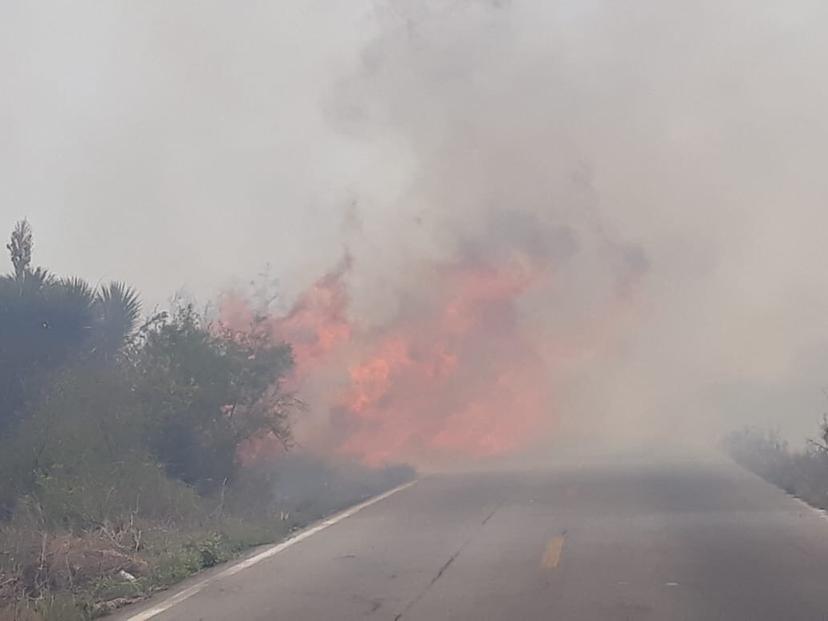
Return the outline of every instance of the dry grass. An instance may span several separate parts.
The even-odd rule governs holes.
[[[298,528],[331,513],[410,479],[415,473],[409,469],[368,470],[357,466],[332,465],[305,457],[282,459],[277,465],[249,471],[221,498],[195,498],[189,493],[177,494],[187,511],[175,507],[168,519],[159,519],[157,510],[142,517],[132,510],[118,513],[112,518],[84,520],[84,528],[56,528],[60,516],[46,504],[22,503],[11,521],[0,524],[0,621],[86,621],[100,616],[173,585],[196,572],[234,558],[251,547],[280,540]],[[67,503],[52,503],[63,510]]]

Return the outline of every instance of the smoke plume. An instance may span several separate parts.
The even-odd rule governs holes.
[[[823,264],[826,190],[822,167],[828,98],[823,85],[825,3],[742,0],[661,1],[397,0],[237,5],[183,0],[162,6],[79,3],[47,9],[15,1],[0,7],[0,101],[2,226],[28,215],[38,234],[36,262],[92,278],[123,278],[147,293],[150,307],[182,284],[204,299],[269,262],[280,277],[281,300],[268,311],[273,334],[292,343],[298,359],[294,387],[309,404],[296,429],[301,443],[374,462],[478,458],[529,450],[552,451],[571,442],[686,440],[710,446],[721,431],[751,423],[781,428],[795,439],[812,433],[819,415],[828,357],[825,322],[828,286]],[[256,304],[237,294],[225,298],[226,321],[254,313]]]

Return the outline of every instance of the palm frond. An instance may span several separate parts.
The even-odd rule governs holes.
[[[141,304],[137,291],[121,282],[113,282],[101,287],[96,295],[95,302],[99,324],[101,338],[98,346],[106,353],[113,353],[121,348],[137,327],[141,311]]]
[[[48,298],[68,311],[72,309],[76,312],[89,314],[95,301],[95,293],[92,287],[85,281],[78,277],[70,277],[57,279],[51,278],[44,269],[43,273],[46,280],[43,286],[43,292]]]
[[[20,294],[34,294],[39,292],[43,292],[57,283],[57,279],[47,270],[41,267],[38,267],[33,270],[26,271],[21,277],[16,279],[20,286]]]
[[[62,290],[62,294],[68,297],[73,297],[84,301],[88,300],[90,304],[94,302],[95,298],[95,293],[92,287],[84,280],[78,277],[66,277],[57,281],[58,287]]]

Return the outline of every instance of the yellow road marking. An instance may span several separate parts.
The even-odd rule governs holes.
[[[541,563],[542,568],[547,569],[555,569],[559,566],[563,549],[565,538],[562,534],[551,539],[546,546]]]

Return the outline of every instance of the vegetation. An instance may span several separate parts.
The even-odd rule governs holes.
[[[249,546],[278,539],[300,525],[412,476],[406,468],[375,472],[354,466],[343,469],[309,456],[280,454],[243,465],[240,456],[251,441],[269,438],[285,449],[291,446],[291,421],[303,405],[282,386],[293,365],[290,346],[275,341],[259,319],[240,332],[208,321],[189,304],[142,321],[138,294],[118,281],[95,288],[81,279],[60,277],[33,265],[33,235],[27,221],[16,225],[8,245],[13,271],[0,280],[0,619],[88,619],[171,584],[191,573],[233,557]]]
[[[79,278],[60,278],[41,268],[31,268],[33,243],[31,229],[25,220],[15,227],[8,245],[14,269],[12,274],[0,276],[0,434],[7,434],[27,413],[26,405],[38,397],[43,386],[50,381],[51,375],[67,363],[104,363],[112,360],[123,347],[134,329],[140,313],[140,306],[136,292],[121,283],[111,283],[96,290]]]
[[[725,448],[735,461],[770,482],[816,507],[828,509],[828,418],[821,425],[820,440],[810,441],[804,450],[792,450],[777,432],[748,429],[730,434],[725,440]]]

